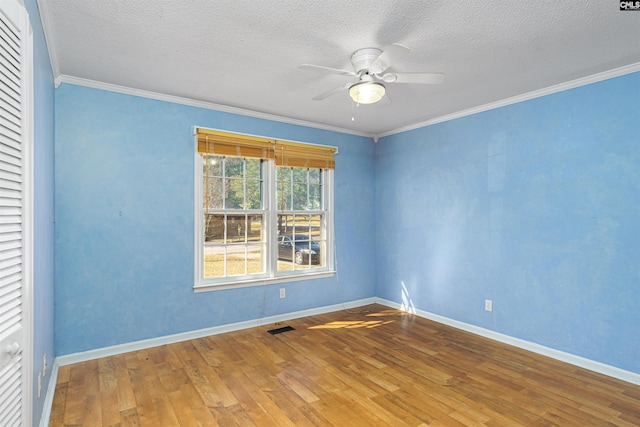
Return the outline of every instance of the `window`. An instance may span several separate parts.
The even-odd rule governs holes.
[[[278,244],[278,271],[308,269],[318,265],[322,266],[324,258],[323,254],[327,252],[326,239],[323,235],[322,225],[326,222],[325,213],[323,209],[323,192],[322,169],[314,168],[298,168],[276,167],[277,182],[276,193]]]
[[[196,290],[249,285],[328,275],[332,274],[333,259],[333,218],[332,209],[333,173],[335,148],[315,145],[298,143],[196,128],[196,165],[195,254]]]
[[[263,206],[262,175],[263,163],[261,159],[250,159],[238,157],[226,157],[203,154],[203,211],[204,265],[203,278],[216,278],[232,276],[245,276],[265,272],[264,256],[266,240],[263,234],[266,214]]]

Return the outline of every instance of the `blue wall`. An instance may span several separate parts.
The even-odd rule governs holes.
[[[54,199],[54,86],[49,57],[40,21],[36,0],[26,0],[25,4],[33,30],[34,67],[34,230],[33,327],[34,331],[33,342],[33,391],[33,418],[34,424],[39,422],[41,415],[55,355],[54,350]],[[42,381],[43,386],[41,397],[37,397],[37,374],[43,371],[43,357],[46,353],[48,366],[47,374]]]
[[[636,122],[640,105],[640,72],[463,118],[383,138],[376,146],[376,238],[379,249],[376,256],[377,296],[420,309],[635,372],[640,373],[640,142],[640,128]],[[484,298],[493,299],[494,312],[484,312]]]
[[[374,146],[368,138],[320,130],[71,85],[63,84],[55,91],[55,157],[55,209],[56,353],[61,355],[241,321],[370,297],[374,296],[375,278],[371,263],[374,257],[375,219],[373,215]],[[201,293],[193,293],[193,209],[194,203],[193,160],[194,152],[192,130],[194,125],[306,142],[333,145],[339,148],[335,177],[335,223],[339,277],[286,283],[287,299],[278,299],[278,286],[258,287]]]
[[[640,106],[640,74],[636,73],[467,117],[383,138],[377,145],[365,138],[65,84],[56,90],[55,246],[56,352],[61,355],[251,319],[376,296],[634,372],[640,372],[640,342],[636,339],[640,324],[640,226],[637,219],[640,208],[640,130],[632,121]],[[191,130],[194,125],[339,146],[336,174],[336,228],[339,281],[335,278],[287,283],[287,299],[278,299],[278,285],[268,286],[263,307],[263,288],[258,287],[193,294],[193,144]],[[484,312],[484,298],[493,299],[494,312]]]

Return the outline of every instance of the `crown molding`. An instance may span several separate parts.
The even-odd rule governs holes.
[[[487,111],[549,95],[640,71],[640,63],[636,63],[570,81],[468,109],[426,120],[377,134],[356,131],[349,129],[307,121],[235,107],[154,92],[106,83],[72,76],[56,74],[57,64],[51,49],[52,41],[49,36],[47,42],[55,78],[55,86],[58,87],[62,83],[66,83],[125,94],[185,105],[284,123],[371,138],[374,143],[385,137],[449,121]],[[47,3],[43,0],[38,0],[39,3]],[[45,35],[51,32],[45,31]]]
[[[571,89],[614,78],[640,71],[640,63],[635,63],[629,65],[562,83],[548,87],[490,103],[416,123],[381,133],[373,135],[374,140],[389,136],[448,121],[506,106],[522,102]]]
[[[97,89],[141,97],[201,108],[278,122],[323,130],[366,137],[373,138],[373,134],[356,131],[344,128],[307,121],[266,113],[203,101],[128,87],[66,75],[61,75],[55,79],[57,88],[61,83],[65,83]]]

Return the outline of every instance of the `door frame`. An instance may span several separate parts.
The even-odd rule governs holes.
[[[41,397],[34,395],[34,277],[34,146],[35,137],[34,112],[35,97],[33,34],[29,15],[23,0],[16,0],[21,4],[23,17],[25,21],[23,29],[25,33],[24,61],[25,65],[24,98],[25,106],[23,152],[23,222],[23,299],[22,303],[23,315],[23,326],[25,333],[25,341],[23,349],[23,382],[22,386],[25,399],[22,403],[24,426],[33,425],[33,407],[34,399]],[[41,382],[43,378],[39,376],[38,392],[41,393]]]
[[[23,0],[1,0],[0,4],[3,15],[7,16],[23,34],[21,60],[24,65],[22,80],[23,96],[22,103],[23,109],[21,150],[22,154],[21,171],[22,186],[21,190],[22,212],[22,233],[21,237],[22,251],[22,267],[21,288],[22,292],[21,307],[23,335],[21,353],[22,357],[21,376],[21,421],[24,426],[33,426],[34,380],[33,372],[34,362],[34,331],[33,327],[34,303],[34,288],[33,284],[34,270],[34,176],[34,74],[33,33],[28,12]]]

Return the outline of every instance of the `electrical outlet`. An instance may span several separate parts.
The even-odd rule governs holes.
[[[485,299],[485,310],[489,312],[492,312],[492,300],[488,299]]]
[[[286,297],[286,292],[285,288],[280,288],[279,295],[281,299]]]
[[[40,373],[38,373],[38,390],[37,395],[39,399],[41,395],[42,383],[42,374]]]
[[[43,357],[43,367],[42,376],[45,377],[46,377],[47,367],[46,354],[44,354]]]

